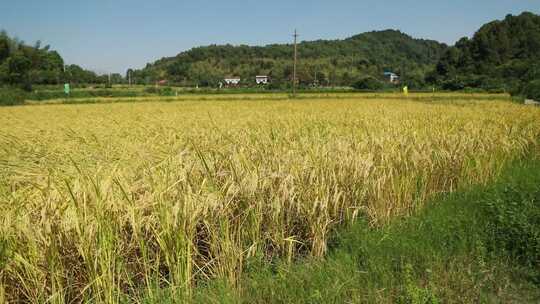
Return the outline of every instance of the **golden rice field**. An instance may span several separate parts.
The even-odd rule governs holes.
[[[467,185],[489,182],[506,162],[538,152],[540,133],[540,110],[504,101],[498,96],[448,95],[439,100],[413,95],[408,99],[393,95],[342,95],[333,97],[313,96],[291,101],[273,96],[246,98],[207,96],[185,101],[65,105],[35,105],[0,108],[0,302],[61,303],[134,301],[158,288],[172,289],[180,297],[188,297],[195,286],[208,279],[221,278],[236,287],[248,259],[268,260],[277,257],[292,260],[299,256],[323,257],[329,237],[334,229],[362,216],[375,225],[422,208],[431,196]]]

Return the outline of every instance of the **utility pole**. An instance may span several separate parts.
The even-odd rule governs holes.
[[[132,82],[131,77],[132,71],[130,70],[128,70],[129,85],[130,88],[132,86]]]
[[[295,29],[293,37],[294,37],[294,56],[293,75],[293,84],[292,82],[293,97],[297,96],[296,95],[296,85],[297,81],[296,77],[297,71],[297,36],[298,38],[297,30]]]

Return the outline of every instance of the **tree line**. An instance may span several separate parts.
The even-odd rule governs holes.
[[[66,65],[60,54],[48,45],[42,46],[39,40],[33,45],[28,45],[19,39],[10,37],[4,30],[0,34],[0,86],[6,86],[19,87],[28,91],[32,89],[32,85],[42,85],[59,84],[68,82],[73,83],[91,83],[95,84],[106,83],[108,80],[108,76],[99,76],[94,72],[86,70],[75,64]]]
[[[540,98],[540,93],[533,93],[540,91],[540,16],[529,12],[525,12],[517,16],[507,15],[504,20],[487,23],[478,30],[471,39],[466,37],[459,40],[456,44],[445,51],[431,73],[427,74],[426,81],[447,90],[460,90],[470,88],[478,88],[486,90],[496,90],[508,92],[515,94],[524,94],[531,98]]]

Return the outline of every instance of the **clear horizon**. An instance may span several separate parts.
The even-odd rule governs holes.
[[[96,0],[91,3],[62,0],[43,1],[35,0],[20,1],[0,4],[0,28],[30,44],[38,40],[59,52],[68,64],[76,64],[99,73],[124,73],[129,68],[140,68],[163,57],[170,57],[194,47],[215,44],[231,44],[262,45],[291,42],[293,29],[297,28],[302,41],[325,39],[342,39],[364,32],[389,29],[399,30],[415,38],[432,39],[452,45],[463,36],[471,37],[482,24],[497,19],[502,19],[508,14],[519,14],[524,11],[540,13],[540,0],[519,0],[439,1],[389,1],[384,4],[373,1],[355,1],[349,0],[330,3],[323,1],[296,1],[292,3],[281,0],[266,3],[246,0],[230,3],[204,0],[196,2],[162,0],[150,3],[137,0],[127,1]]]

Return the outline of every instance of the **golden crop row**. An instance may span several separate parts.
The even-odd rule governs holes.
[[[362,216],[374,224],[382,223],[397,215],[406,215],[424,206],[430,196],[466,185],[489,182],[507,162],[537,152],[540,135],[540,111],[504,101],[488,101],[468,95],[452,95],[452,102],[429,102],[345,95],[335,99],[309,98],[296,101],[273,100],[241,101],[200,101],[71,105],[27,106],[0,109],[0,287],[0,300],[64,303],[69,301],[118,302],[126,297],[134,299],[159,287],[171,289],[186,297],[200,280],[219,278],[235,285],[248,259],[268,259],[279,256],[291,261],[298,255],[324,256],[331,230]]]

